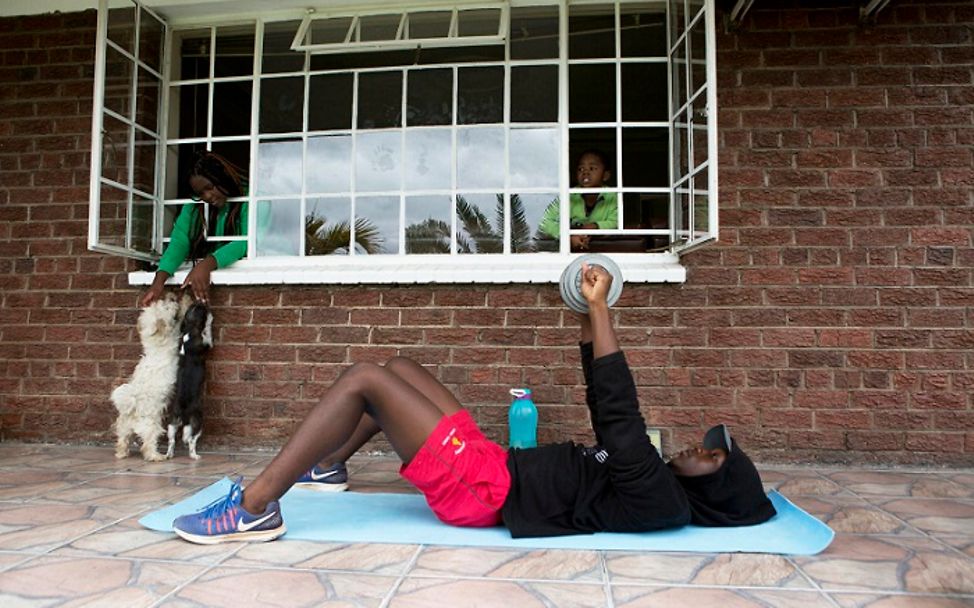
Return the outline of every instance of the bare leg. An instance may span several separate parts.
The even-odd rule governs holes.
[[[404,463],[409,463],[444,415],[436,403],[396,374],[380,366],[366,363],[354,365],[341,375],[329,389],[320,402],[311,411],[276,457],[245,490],[242,506],[251,513],[262,513],[268,501],[277,499],[312,465],[345,445],[359,427],[366,412],[382,430]]]
[[[411,359],[403,357],[394,357],[387,362],[384,367],[415,388],[440,409],[443,414],[449,416],[459,411],[463,408],[451,392],[421,365]],[[368,413],[364,413],[352,435],[345,444],[319,462],[320,468],[326,468],[337,462],[345,462],[382,429]]]

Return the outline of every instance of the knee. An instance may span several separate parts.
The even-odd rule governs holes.
[[[422,368],[417,362],[409,358],[401,356],[396,356],[391,358],[385,363],[384,367],[388,370],[399,375],[403,372],[414,371]]]
[[[363,384],[375,381],[376,378],[384,373],[383,368],[375,363],[364,362],[354,364],[342,373],[342,379],[346,382],[357,382]]]

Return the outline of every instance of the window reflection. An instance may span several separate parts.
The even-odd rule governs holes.
[[[510,131],[510,184],[515,187],[545,187],[558,188],[559,182],[560,139],[558,129],[518,129]]]
[[[364,222],[369,228],[368,239],[372,247],[371,253],[384,254],[399,254],[399,231],[400,223],[399,202],[399,196],[371,196],[356,198],[356,230],[359,226],[359,223]]]
[[[503,253],[503,244],[505,219],[503,194],[481,194],[458,194],[456,198],[457,232],[457,253]]]
[[[295,256],[299,254],[300,234],[300,199],[286,199],[285,200],[257,201],[257,216],[255,242],[257,256]]]
[[[499,188],[504,186],[504,130],[500,128],[472,128],[460,130],[457,135],[457,161],[458,185],[462,188]]]
[[[421,254],[446,254],[450,252],[451,244],[451,238],[450,197],[445,195],[431,195],[429,196],[411,196],[406,198],[405,217],[406,224],[405,233],[405,245],[406,253]]]
[[[307,150],[306,191],[310,193],[329,193],[348,192],[351,188],[351,161],[352,139],[350,135],[308,137]]]
[[[383,191],[398,190],[400,186],[401,162],[401,135],[399,131],[386,132],[364,133],[357,137],[356,144],[355,173],[355,187],[357,191]]]
[[[452,161],[451,146],[451,131],[447,129],[407,131],[405,145],[405,190],[434,189],[445,189],[451,187],[451,165]]]
[[[301,178],[302,174],[301,159],[301,140],[266,140],[261,142],[258,151],[257,174],[257,195],[297,194],[301,193]]]

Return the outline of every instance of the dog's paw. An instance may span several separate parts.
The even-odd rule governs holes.
[[[166,457],[164,455],[157,452],[152,453],[144,454],[143,455],[144,460],[153,462],[157,462],[166,460]]]
[[[116,450],[114,455],[116,459],[122,459],[127,458],[129,454],[127,450],[123,451],[119,450]]]
[[[190,454],[189,452],[189,457],[194,460],[199,460],[202,458],[195,452],[191,452]]]

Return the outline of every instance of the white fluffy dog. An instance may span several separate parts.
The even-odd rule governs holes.
[[[177,372],[179,344],[179,304],[171,294],[154,302],[143,310],[138,319],[138,331],[143,348],[143,354],[128,383],[120,385],[111,393],[111,399],[118,412],[114,427],[117,438],[115,454],[116,458],[128,457],[130,440],[137,435],[141,442],[141,452],[145,461],[162,461],[166,457],[158,452],[157,443],[163,432],[163,418],[173,393]]]

